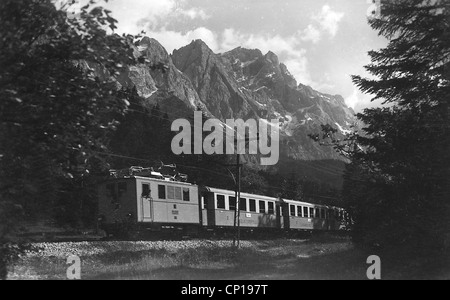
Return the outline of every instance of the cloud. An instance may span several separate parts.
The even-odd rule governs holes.
[[[196,19],[207,20],[210,18],[212,18],[202,9],[196,8],[192,8],[187,10],[179,9],[178,8],[177,13],[180,15],[188,17],[192,20]]]
[[[319,29],[318,29],[314,26],[310,24],[302,33],[301,35],[301,39],[304,41],[310,41],[316,44],[321,40],[322,36],[322,34]]]
[[[327,34],[333,38],[335,37],[339,29],[339,24],[343,18],[345,14],[333,11],[330,6],[326,5],[322,7],[322,8],[320,13],[316,14],[311,17],[313,24],[309,24],[307,28],[303,30],[299,31],[299,36],[302,41],[311,42],[314,44],[316,44],[322,40],[324,34]]]
[[[204,9],[193,7],[188,7],[188,2],[184,0],[133,0],[131,5],[129,0],[117,0],[113,1],[110,1],[104,6],[114,12],[114,16],[119,22],[119,33],[136,34],[141,32],[142,30],[149,31],[157,30],[166,27],[174,20],[186,19],[189,20],[206,20],[210,18]]]
[[[313,20],[317,21],[320,25],[321,29],[327,32],[333,37],[335,37],[337,33],[339,28],[339,24],[343,18],[344,17],[344,13],[337,12],[333,11],[329,5],[324,5],[322,8],[321,12],[317,15],[313,16]]]
[[[385,107],[390,106],[388,105],[383,105],[383,100],[377,99],[379,100],[373,101],[373,95],[363,93],[357,89],[354,89],[353,94],[345,98],[345,103],[346,101],[347,106],[352,108],[358,113],[363,111],[368,108]]]
[[[359,103],[360,101],[359,95],[359,91],[356,89],[355,89],[352,95],[346,98],[345,101],[348,107],[355,109]]]

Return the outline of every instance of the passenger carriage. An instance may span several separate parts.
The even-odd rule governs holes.
[[[279,220],[279,202],[277,198],[270,197],[245,193],[241,193],[241,197],[239,202],[240,208],[240,226],[244,229],[253,229],[257,228],[276,229],[280,227]],[[236,193],[232,191],[208,187],[206,187],[202,198],[202,223],[204,227],[211,228],[230,228],[234,227],[235,210],[237,204],[236,197]]]

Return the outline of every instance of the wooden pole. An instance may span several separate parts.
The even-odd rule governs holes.
[[[239,241],[239,228],[240,222],[239,213],[240,215],[239,207],[240,187],[240,156],[241,155],[237,154],[236,170],[237,174],[236,181],[235,197],[236,201],[235,200],[234,223],[234,229],[235,233],[233,236],[233,244],[234,248],[239,247],[240,242]]]

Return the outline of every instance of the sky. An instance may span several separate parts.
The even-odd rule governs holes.
[[[188,44],[194,39],[203,39],[215,53],[222,53],[240,46],[251,49],[259,48],[264,54],[271,50],[278,55],[281,62],[285,63],[298,82],[309,86],[323,93],[342,95],[346,100],[347,105],[359,112],[368,107],[379,106],[381,103],[371,103],[371,96],[362,94],[351,81],[351,75],[368,76],[363,67],[371,62],[367,51],[383,48],[387,45],[387,41],[381,37],[368,25],[367,16],[371,0],[192,0],[109,0],[105,7],[112,11],[112,16],[119,21],[117,33],[137,34],[144,30],[147,36],[155,38],[166,48],[169,53]]]

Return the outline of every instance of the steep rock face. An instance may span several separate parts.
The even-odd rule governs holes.
[[[342,159],[332,149],[320,146],[309,138],[308,134],[320,132],[320,125],[329,124],[338,129],[341,134],[348,133],[356,122],[353,110],[347,107],[342,96],[324,94],[304,85],[298,83],[285,66],[272,51],[264,55],[260,50],[238,48],[223,54],[215,54],[202,40],[197,40],[170,55],[155,39],[145,38],[134,47],[136,57],[142,62],[135,66],[131,66],[117,80],[122,87],[136,87],[139,95],[145,99],[145,105],[152,106],[156,103],[169,114],[170,119],[192,116],[192,111],[201,108],[207,115],[223,120],[233,118],[278,120],[281,134],[282,154],[291,158],[305,160],[330,159]],[[156,65],[165,65],[165,71],[153,67]]]
[[[219,56],[213,53],[211,49],[201,40],[196,40],[189,45],[173,52],[172,58],[174,65],[189,78],[202,101],[212,114],[222,119],[237,118],[248,118],[252,111],[245,99],[245,95],[239,90],[239,85],[233,77],[229,75]]]
[[[139,95],[146,100],[145,103],[149,108],[157,103],[161,106],[162,110],[166,111],[171,119],[185,116],[193,110],[195,110],[199,107],[208,112],[207,108],[205,108],[189,78],[175,67],[170,56],[161,44],[154,39],[146,37],[140,41],[138,45],[134,46],[135,57],[141,59],[142,63],[134,66],[130,66],[127,71],[119,76],[118,81],[122,87],[132,88],[136,87]],[[155,68],[156,65],[164,66],[167,69]]]
[[[320,146],[310,140],[308,134],[320,131],[320,125],[329,124],[338,129],[342,135],[348,133],[353,125],[357,125],[354,111],[346,106],[344,99],[338,95],[331,95],[320,93],[307,86],[298,83],[284,64],[280,63],[278,58],[272,51],[264,55],[254,50],[249,50],[238,48],[220,55],[230,75],[236,79],[249,97],[247,99],[256,110],[256,115],[268,119],[276,119],[280,120],[284,155],[299,159],[341,159],[334,151]]]

